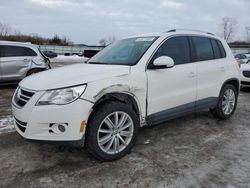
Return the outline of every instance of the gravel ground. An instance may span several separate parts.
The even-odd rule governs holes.
[[[141,128],[139,138],[131,153],[118,161],[106,163],[99,162],[92,158],[84,149],[78,150],[70,148],[61,148],[54,146],[31,143],[27,142],[20,137],[16,132],[12,132],[0,134],[0,187],[93,187],[180,187],[199,188],[222,187],[231,188],[250,187],[250,89],[246,89],[240,93],[238,108],[234,116],[230,119],[226,121],[220,121],[212,117],[210,113],[206,111],[176,119],[157,126]],[[10,115],[9,104],[14,88],[0,88],[0,119]]]

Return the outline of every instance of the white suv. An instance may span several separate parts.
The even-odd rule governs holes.
[[[135,36],[119,40],[110,45],[89,60],[88,64],[81,64],[69,66],[43,72],[24,79],[20,84],[14,95],[12,102],[13,113],[15,118],[15,128],[20,135],[29,140],[67,145],[81,146],[85,145],[88,151],[99,160],[108,161],[119,159],[129,152],[135,143],[140,126],[159,124],[173,118],[204,109],[210,109],[214,116],[224,120],[232,116],[237,106],[237,99],[240,86],[240,74],[239,67],[230,49],[225,41],[214,35],[207,33],[180,30],[172,30],[164,33]]]
[[[0,41],[0,83],[16,82],[21,80],[27,76],[28,76],[35,73],[50,69],[50,64],[49,59],[44,56],[40,51],[37,45],[34,45],[30,43],[13,42],[7,41]]]

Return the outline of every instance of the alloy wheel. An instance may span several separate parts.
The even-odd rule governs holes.
[[[222,103],[222,108],[223,112],[225,115],[229,115],[233,112],[235,105],[236,99],[234,91],[231,89],[227,89],[224,94],[223,96]]]
[[[130,143],[133,136],[134,130],[134,124],[131,117],[126,113],[121,111],[116,111],[106,116],[99,127],[97,135],[97,138],[98,144],[102,151],[108,154],[116,154],[124,150],[129,144]]]

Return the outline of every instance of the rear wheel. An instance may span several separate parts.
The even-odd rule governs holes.
[[[220,94],[219,100],[217,106],[213,109],[211,109],[212,114],[217,118],[224,120],[229,118],[234,114],[237,104],[238,91],[237,91],[236,87],[230,84],[226,84],[228,85],[224,86]]]
[[[129,153],[131,149],[134,145],[136,141],[138,133],[139,123],[139,118],[131,107],[125,104],[118,102],[110,102],[102,105],[93,113],[90,119],[87,130],[86,135],[86,147],[89,152],[96,158],[102,161],[111,161],[116,160],[120,158]]]

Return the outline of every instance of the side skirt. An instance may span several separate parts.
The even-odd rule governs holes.
[[[146,117],[146,121],[148,125],[152,125],[159,124],[166,121],[179,117],[189,114],[191,114],[201,110],[215,107],[217,105],[218,99],[217,97],[209,97],[209,98],[198,100],[199,101],[189,103],[179,106],[169,109],[165,110],[149,115]]]

